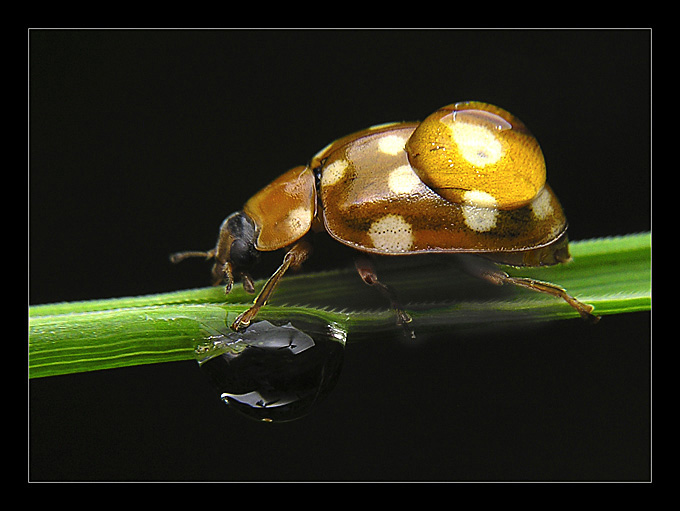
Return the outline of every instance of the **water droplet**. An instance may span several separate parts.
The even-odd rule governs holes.
[[[202,371],[217,389],[222,400],[232,408],[245,415],[260,421],[275,422],[290,421],[304,416],[331,391],[338,379],[344,355],[345,331],[336,325],[306,323],[297,325],[299,329],[289,323],[278,327],[265,320],[251,324],[244,332],[214,332],[195,349],[196,358]]]

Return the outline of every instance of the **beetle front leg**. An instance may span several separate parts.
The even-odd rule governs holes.
[[[354,258],[355,266],[361,278],[366,284],[376,288],[383,296],[389,300],[391,307],[397,315],[397,323],[400,325],[405,325],[413,321],[408,313],[404,311],[393,289],[387,285],[379,281],[374,266],[368,257],[363,255],[359,255]]]
[[[212,269],[212,276],[213,278],[212,283],[214,287],[222,283],[225,285],[224,291],[226,296],[230,293],[234,282],[232,265],[229,261],[222,263],[216,261]]]
[[[243,287],[244,291],[249,294],[254,294],[255,292],[254,283],[252,278],[249,273],[244,271],[240,271],[239,274]]]
[[[260,292],[256,297],[251,307],[239,315],[232,324],[232,329],[237,330],[243,327],[247,327],[255,317],[259,311],[267,302],[281,279],[287,270],[291,268],[296,269],[308,258],[311,253],[311,245],[305,241],[299,241],[287,252],[281,265],[265,284]]]

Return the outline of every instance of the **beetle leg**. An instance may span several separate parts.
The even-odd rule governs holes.
[[[409,314],[404,311],[397,298],[396,294],[391,287],[379,281],[374,267],[370,259],[363,255],[355,256],[355,266],[361,278],[366,284],[376,288],[383,296],[389,300],[391,307],[397,314],[397,323],[403,326],[413,321]]]
[[[255,292],[254,284],[252,278],[249,273],[243,271],[239,272],[242,283],[244,291],[249,294],[254,294]]]
[[[564,300],[579,313],[582,318],[595,323],[601,318],[596,315],[592,314],[594,307],[588,304],[584,304],[572,296],[563,288],[557,285],[550,283],[529,278],[513,277],[498,268],[494,264],[476,257],[474,261],[468,256],[464,261],[466,270],[478,277],[497,285],[510,284],[543,293],[549,294]]]
[[[298,241],[286,254],[281,265],[265,284],[260,292],[256,297],[251,307],[239,315],[232,324],[232,329],[237,330],[242,327],[247,327],[257,314],[261,307],[266,304],[281,279],[287,270],[291,268],[296,269],[308,258],[311,253],[311,245],[305,241]]]
[[[564,300],[580,314],[582,318],[595,323],[600,320],[600,316],[592,314],[594,308],[592,305],[583,303],[567,293],[565,289],[557,285],[550,283],[529,278],[522,278],[509,276],[503,272],[499,272],[503,275],[501,284],[508,283],[536,291],[553,295]]]
[[[214,286],[218,285],[223,282],[225,283],[225,295],[229,294],[232,288],[234,280],[233,275],[233,271],[231,262],[227,261],[222,264],[218,262],[215,263],[212,269],[213,281]]]

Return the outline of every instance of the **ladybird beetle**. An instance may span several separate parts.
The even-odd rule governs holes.
[[[241,210],[227,217],[221,226],[215,248],[206,252],[181,252],[170,256],[174,263],[193,256],[215,258],[212,274],[215,285],[225,281],[228,294],[235,280],[242,280],[245,291],[255,293],[248,271],[261,253],[287,248],[282,264],[265,284],[249,309],[237,317],[232,326],[235,330],[248,325],[267,301],[287,269],[299,267],[311,254],[310,233],[324,231],[335,240],[357,250],[356,269],[364,282],[377,288],[389,300],[401,325],[412,320],[401,307],[392,289],[379,281],[369,256],[373,254],[394,256],[430,253],[468,254],[467,261],[485,260],[513,266],[535,266],[552,265],[569,261],[566,217],[557,198],[547,183],[545,163],[539,144],[522,122],[502,108],[481,102],[460,102],[441,108],[421,122],[392,123],[375,126],[336,140],[317,153],[307,165],[292,168],[251,197]],[[592,306],[579,302],[559,286],[534,279],[511,277],[493,264],[466,264],[472,274],[498,285],[510,284],[561,297],[585,318],[595,320]]]

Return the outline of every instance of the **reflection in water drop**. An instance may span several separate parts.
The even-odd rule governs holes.
[[[275,326],[265,320],[250,325],[244,332],[213,333],[207,341],[196,348],[195,354],[200,367],[220,393],[223,401],[238,411],[254,419],[270,422],[280,422],[293,420],[303,416],[332,390],[339,376],[344,354],[345,331],[332,325],[304,323],[303,331],[291,325]]]

